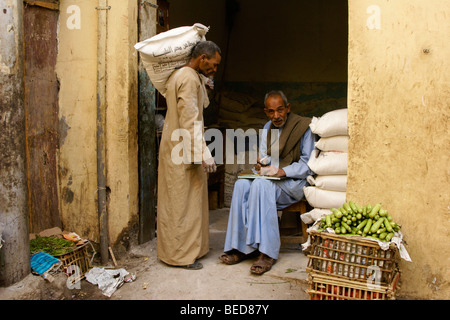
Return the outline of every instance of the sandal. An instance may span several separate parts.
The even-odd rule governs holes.
[[[270,270],[272,266],[276,261],[276,260],[262,253],[261,253],[256,262],[252,265],[250,269],[251,273],[259,275],[261,275],[266,272]]]
[[[189,270],[198,270],[203,268],[203,265],[199,262],[196,260],[193,264],[182,266],[178,266],[181,268],[183,268]]]
[[[255,251],[249,254],[245,254],[235,249],[234,249],[226,253],[225,253],[218,258],[223,262],[228,265],[231,265],[236,264],[242,261],[254,256]]]

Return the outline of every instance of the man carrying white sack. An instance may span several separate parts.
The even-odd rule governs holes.
[[[307,183],[306,177],[313,174],[307,163],[314,148],[315,136],[308,127],[312,119],[290,113],[290,105],[282,91],[271,91],[265,95],[265,113],[270,120],[265,125],[262,131],[260,142],[260,159],[255,167],[260,175],[283,177],[279,180],[272,180],[259,178],[253,179],[238,179],[234,187],[230,209],[228,225],[224,249],[224,254],[220,256],[220,260],[227,264],[232,265],[249,258],[259,256],[249,270],[255,274],[260,275],[270,270],[278,258],[280,246],[280,238],[277,212],[302,199],[304,195],[302,189]]]
[[[221,52],[218,46],[210,41],[200,41],[193,48],[190,59],[186,66],[175,70],[167,81],[166,88],[167,111],[162,134],[159,153],[157,220],[157,254],[159,259],[167,264],[193,270],[202,269],[202,264],[196,260],[202,257],[209,251],[209,213],[207,179],[207,173],[216,171],[216,165],[204,139],[203,110],[209,103],[204,77],[212,77],[216,72],[221,60]]]

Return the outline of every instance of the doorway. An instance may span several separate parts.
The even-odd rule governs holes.
[[[320,116],[329,111],[347,107],[348,11],[348,0],[329,1],[289,0],[276,2],[272,0],[223,0],[211,1],[205,6],[204,0],[167,0],[170,20],[170,29],[200,23],[211,28],[205,37],[217,43],[222,49],[222,63],[215,77],[215,86],[210,98],[210,106],[204,111],[205,125],[222,129],[259,129],[268,121],[262,111],[264,94],[269,90],[280,89],[286,93],[293,112],[307,117]],[[233,186],[239,170],[247,169],[247,166],[225,165],[224,206],[230,205]],[[159,103],[157,91],[153,99],[155,104],[152,116],[158,113]],[[157,177],[154,170],[151,174]]]

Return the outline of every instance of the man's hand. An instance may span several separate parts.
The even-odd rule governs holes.
[[[202,161],[202,166],[203,168],[206,173],[211,173],[216,172],[216,170],[217,168],[213,157],[211,157],[207,159]]]
[[[286,176],[286,174],[283,169],[281,169],[272,165],[268,165],[270,166],[262,167],[261,168],[259,172],[260,175],[268,176],[281,177]]]
[[[270,162],[270,157],[266,156],[260,159],[258,155],[257,159],[257,163],[254,165],[254,169],[257,171],[260,171],[261,168],[264,167],[268,166]]]

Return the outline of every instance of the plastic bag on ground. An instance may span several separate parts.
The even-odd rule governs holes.
[[[111,297],[114,292],[124,284],[126,277],[130,274],[124,269],[120,269],[108,270],[103,268],[95,267],[85,274],[86,280],[92,284],[97,285],[102,292],[102,294],[106,296]]]

